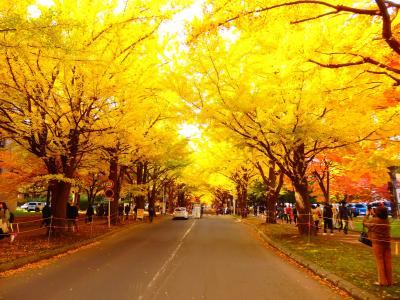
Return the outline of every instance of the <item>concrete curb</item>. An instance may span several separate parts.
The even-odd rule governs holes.
[[[254,227],[254,228],[263,239],[265,241],[270,245],[294,260],[301,265],[307,268],[316,274],[325,279],[334,285],[343,290],[349,293],[354,299],[361,300],[371,300],[380,299],[380,297],[374,295],[367,292],[345,280],[328,271],[317,265],[307,260],[303,257],[299,255],[292,253],[283,247],[278,243],[272,240],[264,234],[265,233],[258,229],[254,225],[248,224]]]
[[[146,222],[140,223],[130,224],[121,228],[120,230],[113,230],[89,239],[82,240],[62,247],[44,251],[36,256],[22,257],[13,261],[8,263],[4,263],[0,265],[0,275],[4,272],[17,269],[23,267],[24,265],[36,263],[43,260],[52,258],[53,257],[67,252],[102,240],[110,236],[115,235],[138,226],[142,226],[148,224],[150,224]],[[160,218],[160,216],[156,217],[162,219],[158,222],[165,220],[165,218]]]

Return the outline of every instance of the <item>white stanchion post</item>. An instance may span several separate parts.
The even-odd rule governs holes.
[[[311,241],[311,225],[312,227],[311,220],[311,213],[309,213],[309,221],[308,228],[309,226],[308,235],[308,243],[312,242]]]
[[[108,228],[110,228],[110,207],[112,206],[110,204],[111,202],[109,198],[108,203]]]

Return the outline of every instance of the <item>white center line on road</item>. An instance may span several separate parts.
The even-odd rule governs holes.
[[[147,290],[153,287],[157,280],[166,270],[168,266],[173,260],[177,254],[179,250],[183,244],[184,240],[186,237],[190,232],[195,225],[196,224],[196,220],[194,220],[194,221],[191,225],[186,231],[182,237],[181,237],[177,246],[159,270],[153,277],[147,286]],[[139,299],[143,299],[143,297],[139,295]]]

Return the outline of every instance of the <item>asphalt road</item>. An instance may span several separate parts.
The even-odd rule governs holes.
[[[17,300],[54,299],[58,300],[69,299],[123,300],[128,299],[170,299],[177,300],[200,299],[249,299],[253,300],[262,299],[342,299],[335,292],[311,278],[305,272],[286,262],[262,245],[249,231],[245,226],[226,216],[207,216],[198,220],[167,220],[154,224],[146,224],[126,229],[108,238],[93,246],[54,260],[46,266],[25,271],[10,277],[0,279],[0,299]]]

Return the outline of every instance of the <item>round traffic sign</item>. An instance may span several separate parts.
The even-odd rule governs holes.
[[[114,193],[112,189],[108,188],[107,190],[106,188],[105,195],[107,198],[112,198],[114,195]]]
[[[104,183],[104,187],[109,188],[107,189],[112,189],[114,186],[114,181],[110,179],[109,179]]]

